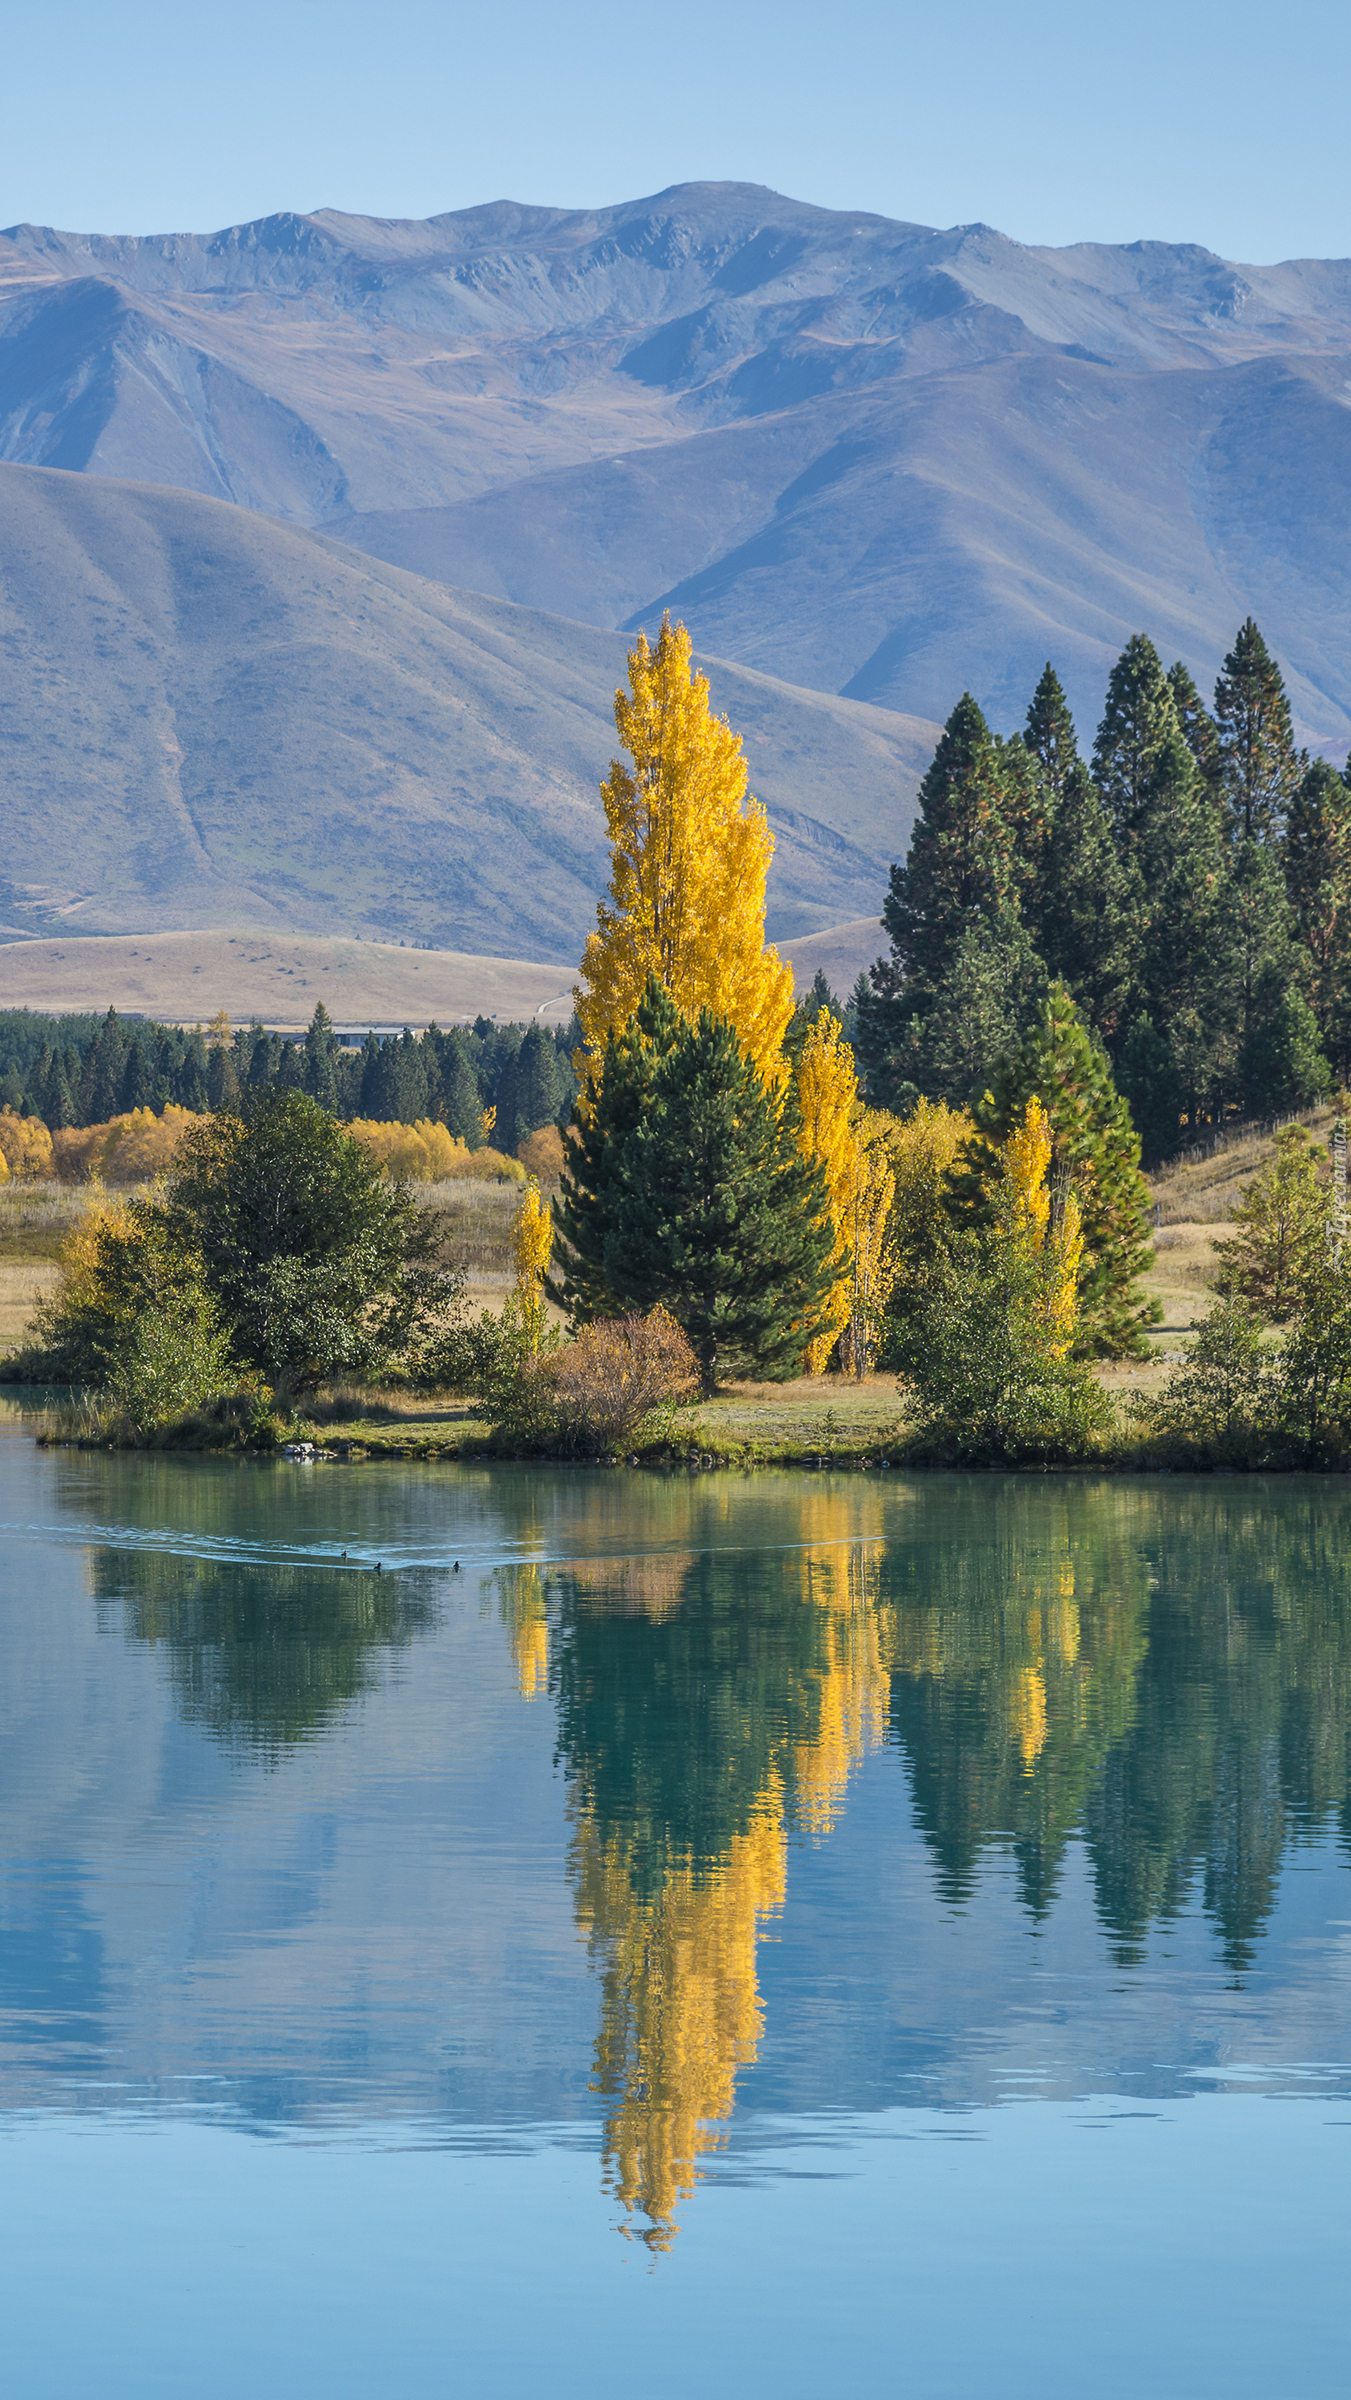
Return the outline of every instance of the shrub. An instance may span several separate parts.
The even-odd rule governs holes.
[[[383,1169],[392,1181],[433,1182],[468,1178],[506,1182],[524,1182],[527,1170],[517,1161],[485,1146],[472,1151],[464,1140],[451,1134],[443,1123],[425,1118],[414,1123],[353,1119],[345,1129],[373,1164]]]
[[[598,1320],[582,1329],[571,1346],[542,1361],[529,1379],[541,1386],[552,1411],[554,1438],[560,1447],[602,1455],[630,1444],[642,1434],[650,1440],[658,1429],[653,1423],[694,1391],[698,1381],[697,1360],[688,1339],[660,1305],[648,1313]]]
[[[562,1174],[564,1162],[564,1147],[562,1134],[557,1124],[550,1124],[527,1135],[517,1146],[516,1156],[528,1175],[534,1178],[542,1185],[557,1186]]]
[[[957,1238],[945,1257],[940,1254],[920,1291],[904,1343],[920,1439],[950,1456],[991,1461],[1062,1461],[1085,1453],[1109,1424],[1112,1411],[1084,1364],[1069,1357],[1076,1330],[1076,1287],[1082,1237],[1073,1192],[1056,1212],[1047,1182],[1052,1146],[1046,1113],[1035,1096],[999,1154],[1001,1172],[990,1197],[990,1221]]]
[[[106,1387],[111,1410],[133,1434],[143,1434],[200,1411],[239,1387],[240,1378],[231,1361],[228,1334],[219,1322],[214,1303],[198,1278],[182,1279],[147,1294],[112,1361]]]
[[[437,1226],[400,1184],[390,1184],[355,1140],[313,1100],[297,1092],[274,1088],[252,1102],[244,1118],[225,1114],[201,1120],[185,1143],[170,1194],[170,1214],[183,1247],[199,1252],[241,1365],[259,1368],[273,1386],[292,1394],[310,1390],[334,1373],[387,1374],[395,1364],[419,1375],[463,1286],[436,1264]]]
[[[1151,1432],[1182,1446],[1186,1454],[1202,1461],[1234,1462],[1251,1454],[1253,1447],[1276,1423],[1276,1392],[1272,1369],[1262,1349],[1263,1317],[1246,1298],[1222,1297],[1205,1320],[1192,1321],[1197,1340],[1161,1395],[1136,1401],[1135,1414]]]
[[[200,1253],[179,1241],[167,1211],[153,1202],[104,1202],[92,1210],[63,1246],[61,1286],[39,1312],[36,1329],[38,1350],[52,1379],[86,1383],[105,1396],[108,1417],[122,1429],[141,1434],[200,1409],[238,1386],[240,1378],[230,1358],[229,1341],[205,1282]]]
[[[151,1180],[173,1165],[186,1132],[204,1121],[199,1114],[169,1103],[160,1115],[144,1107],[96,1125],[58,1130],[50,1139],[56,1174],[66,1183],[96,1180],[115,1186],[126,1186]]]
[[[52,1138],[41,1118],[21,1116],[7,1105],[0,1113],[0,1162],[4,1162],[0,1180],[15,1179],[26,1180],[50,1178],[55,1173]]]
[[[1332,1207],[1332,1188],[1326,1172],[1327,1154],[1302,1125],[1290,1125],[1277,1136],[1275,1155],[1247,1185],[1233,1212],[1237,1234],[1215,1246],[1220,1265],[1217,1287],[1222,1293],[1245,1300],[1270,1323],[1286,1322],[1297,1310],[1303,1290],[1327,1257]]]

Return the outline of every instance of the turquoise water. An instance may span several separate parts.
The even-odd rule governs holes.
[[[1351,1487],[1337,1480],[775,1476],[227,1465],[40,1450],[14,1418],[0,1433],[0,2299],[7,2387],[25,2395],[484,2393],[805,2393],[866,2383],[917,2395],[1339,2393],[1351,2175]]]

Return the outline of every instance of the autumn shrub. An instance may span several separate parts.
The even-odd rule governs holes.
[[[20,1116],[13,1108],[6,1106],[0,1113],[0,1180],[30,1180],[50,1178],[55,1171],[52,1138],[41,1118]]]
[[[411,1124],[355,1119],[345,1128],[371,1161],[395,1181],[430,1183],[469,1178],[494,1181],[524,1182],[527,1170],[517,1161],[486,1147],[471,1152],[465,1140],[451,1134],[442,1122],[424,1118]]]
[[[668,1412],[697,1389],[699,1367],[688,1339],[660,1305],[649,1312],[596,1321],[582,1329],[573,1343],[540,1363],[533,1373],[552,1410],[554,1446],[571,1451],[602,1455],[627,1447],[637,1439],[660,1438]]]
[[[516,1156],[528,1175],[533,1177],[543,1186],[556,1186],[561,1178],[564,1162],[564,1149],[562,1133],[556,1124],[550,1124],[530,1133],[517,1145]]]
[[[150,1181],[173,1166],[185,1134],[203,1120],[198,1113],[170,1104],[159,1114],[146,1107],[85,1128],[62,1128],[50,1137],[55,1171],[64,1183],[95,1181],[120,1188]]]

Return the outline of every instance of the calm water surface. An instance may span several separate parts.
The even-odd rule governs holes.
[[[217,1465],[38,1450],[12,1411],[0,1432],[0,2308],[6,2388],[18,2395],[302,2395],[814,2393],[867,2386],[926,2395],[1341,2395],[1351,2203],[1351,1489],[1339,1481],[653,1476],[588,1472]]]

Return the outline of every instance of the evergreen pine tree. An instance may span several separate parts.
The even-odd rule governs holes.
[[[177,1086],[174,1097],[178,1104],[197,1113],[206,1113],[208,1108],[207,1079],[207,1056],[205,1040],[199,1027],[187,1037],[176,1078]]]
[[[1040,766],[1042,778],[1055,810],[1060,809],[1069,778],[1079,761],[1074,723],[1062,688],[1052,665],[1048,660],[1028,709],[1023,741]]]
[[[1133,635],[1112,670],[1108,684],[1103,718],[1095,738],[1092,769],[1120,852],[1131,853],[1156,785],[1165,748],[1178,737],[1179,728],[1174,698],[1155,647],[1145,634]]]
[[[116,1010],[110,1007],[85,1058],[78,1103],[79,1121],[83,1124],[107,1123],[117,1111],[125,1062],[125,1041]]]
[[[1083,763],[1075,762],[1069,769],[1056,810],[1035,903],[1034,936],[1049,973],[1065,984],[1093,1027],[1108,1040],[1119,1032],[1131,987],[1142,910],[1135,869],[1124,864],[1117,851],[1099,792]]]
[[[1317,1021],[1322,1046],[1335,1071],[1344,1081],[1351,1069],[1351,790],[1326,761],[1316,760],[1307,769],[1291,807],[1285,849],[1286,880],[1302,962],[1303,981]]]
[[[825,1304],[836,1277],[828,1191],[823,1169],[801,1153],[793,1087],[780,1102],[770,1097],[731,1024],[704,1010],[693,1027],[685,1023],[655,1069],[649,1106],[621,1148],[618,1205],[610,1211],[602,1248],[605,1284],[625,1306],[648,1310],[660,1303],[683,1329],[699,1363],[703,1392],[712,1395],[720,1374],[740,1373],[780,1379],[800,1371],[805,1350],[826,1322]]]
[[[1117,1086],[1127,1102],[1141,1139],[1143,1157],[1153,1166],[1175,1151],[1183,1105],[1182,1077],[1170,1043],[1156,1027],[1148,1010],[1135,1015],[1119,1053],[1116,1072]]]
[[[1101,1043],[1094,1039],[1063,983],[1054,983],[1039,1017],[1015,1053],[998,1064],[989,1089],[975,1105],[976,1135],[969,1147],[966,1175],[953,1181],[957,1206],[971,1211],[997,1171],[1001,1146],[1025,1118],[1029,1100],[1038,1096],[1046,1112],[1053,1143],[1052,1176],[1073,1186],[1081,1209],[1084,1246],[1078,1274],[1079,1322],[1075,1348],[1079,1356],[1120,1358],[1147,1354],[1143,1329],[1162,1313],[1139,1289],[1139,1279],[1152,1262],[1149,1194],[1140,1170],[1141,1144]]]
[[[1148,744],[1150,774],[1136,787],[1130,808],[1128,845],[1142,905],[1136,948],[1136,977],[1128,1017],[1147,1014],[1167,1045],[1189,1117],[1215,1112],[1233,1082],[1241,1034],[1241,985],[1228,866],[1221,829],[1175,717],[1170,690],[1163,683],[1158,718]]]
[[[288,1039],[281,1044],[276,1080],[279,1089],[288,1092],[303,1092],[305,1087],[306,1059],[304,1045]]]
[[[658,1066],[674,1045],[681,1020],[665,987],[652,976],[632,1020],[607,1039],[599,1085],[586,1112],[576,1109],[565,1142],[565,1163],[556,1211],[556,1272],[547,1285],[551,1295],[577,1323],[622,1310],[606,1283],[605,1242],[612,1224],[623,1205],[623,1169],[628,1145],[650,1104]]]
[[[1215,687],[1215,715],[1219,736],[1221,770],[1233,839],[1278,840],[1308,762],[1294,747],[1290,710],[1281,674],[1251,616],[1240,629]]]
[[[562,1084],[555,1047],[547,1031],[537,1024],[531,1024],[515,1058],[505,1126],[501,1109],[495,1135],[497,1147],[514,1151],[529,1134],[556,1121],[562,1096]]]
[[[118,1113],[128,1113],[153,1104],[154,1075],[153,1062],[148,1056],[140,1038],[133,1035],[127,1046],[118,1100]]]
[[[1224,813],[1223,769],[1218,728],[1204,704],[1194,681],[1184,663],[1179,659],[1168,671],[1167,680],[1172,693],[1179,723],[1205,787],[1220,812]]]
[[[331,1114],[336,1109],[337,1083],[335,1060],[337,1045],[332,1022],[322,1000],[317,1003],[305,1038],[303,1089]]]
[[[361,1074],[358,1111],[361,1118],[378,1122],[386,1121],[381,1112],[383,1073],[382,1062],[384,1047],[372,1029],[368,1031],[361,1049]]]
[[[449,1133],[466,1142],[472,1151],[484,1145],[482,1099],[463,1035],[459,1028],[453,1028],[440,1039],[440,1082],[443,1117]]]
[[[1040,841],[1036,768],[1024,745],[995,742],[975,701],[967,693],[953,710],[921,787],[918,814],[906,862],[892,866],[882,917],[892,955],[877,962],[856,990],[857,1049],[874,1100],[891,1105],[910,1084],[935,1096],[967,1098],[966,1072],[974,1042],[957,1021],[962,1006],[974,996],[983,1020],[999,1028],[1004,1040],[1016,1029],[1044,979],[1019,913],[1018,890]],[[926,1033],[925,1020],[933,1013],[938,1022]]]
[[[1302,962],[1294,937],[1294,915],[1275,850],[1252,835],[1241,839],[1232,879],[1239,1000],[1241,1014],[1238,1081],[1242,1110],[1250,1117],[1268,1116],[1308,1105],[1325,1091],[1331,1078],[1319,1047],[1317,1023],[1299,987]]]
[[[1318,1025],[1310,1004],[1284,968],[1270,964],[1260,975],[1252,994],[1241,1066],[1243,1105],[1249,1116],[1278,1116],[1307,1108],[1326,1098],[1333,1076],[1321,1046]]]
[[[232,1049],[217,1042],[209,1048],[207,1071],[207,1094],[208,1108],[214,1113],[237,1110],[240,1088]]]
[[[948,721],[919,792],[919,810],[905,864],[892,866],[883,917],[897,968],[906,981],[936,992],[944,979],[949,959],[975,911],[992,917],[1009,904],[1014,886],[1013,843],[1005,812],[1005,795],[997,748],[977,703],[965,693]]]
[[[912,1017],[906,1034],[890,1053],[880,1095],[893,1106],[907,1084],[927,1097],[958,1107],[967,1105],[983,1088],[992,1060],[1015,1046],[1045,999],[1047,974],[1016,911],[1009,905],[993,919],[976,914],[950,954],[945,977],[925,1012]]]
[[[269,1033],[257,1022],[249,1029],[252,1036],[247,1073],[248,1088],[255,1092],[265,1092],[276,1078],[280,1062],[281,1044],[279,1038]]]

